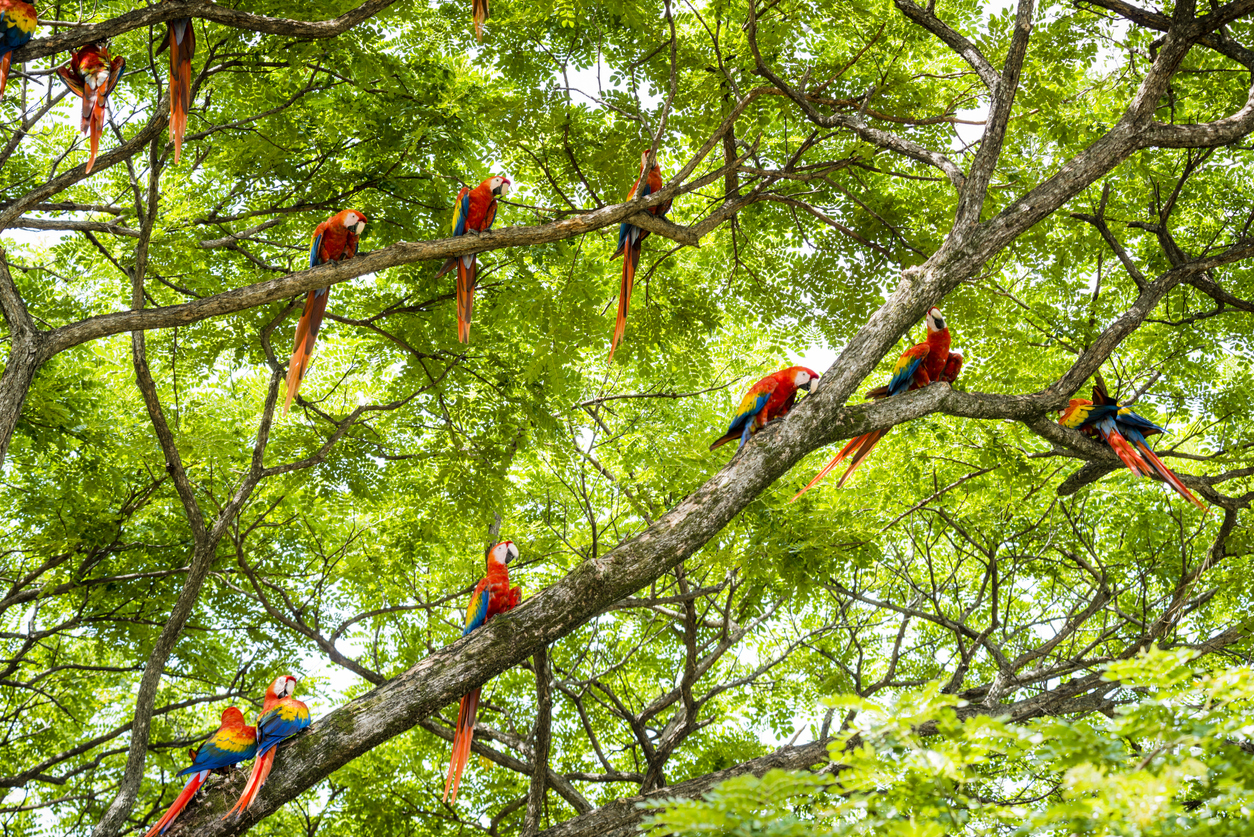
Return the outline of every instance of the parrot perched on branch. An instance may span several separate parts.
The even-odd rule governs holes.
[[[358,252],[359,241],[368,220],[359,210],[343,210],[317,226],[311,239],[310,268],[330,262],[353,258]],[[287,413],[308,368],[314,344],[324,316],[329,295],[329,287],[308,291],[303,313],[297,325],[295,341],[286,382],[285,414]]]
[[[82,106],[80,131],[90,137],[90,155],[84,172],[90,173],[96,160],[108,97],[116,85],[125,68],[125,58],[114,57],[108,52],[106,40],[84,46],[72,54],[71,61],[55,70],[69,88],[82,99]]]
[[[793,366],[767,376],[755,383],[744,396],[727,432],[711,444],[709,449],[713,450],[730,441],[739,439],[738,451],[750,438],[770,421],[784,416],[792,409],[799,389],[809,391],[820,376],[812,370],[799,366]]]
[[[191,751],[192,765],[180,772],[178,776],[191,775],[185,787],[167,811],[147,833],[144,837],[156,837],[164,833],[193,797],[212,771],[224,769],[254,757],[256,750],[256,728],[245,724],[243,715],[237,707],[231,706],[222,712],[220,727],[198,749]]]
[[[1077,430],[1105,442],[1136,476],[1159,477],[1184,498],[1205,511],[1209,511],[1202,503],[1161,460],[1147,444],[1146,436],[1163,433],[1164,429],[1120,404],[1109,396],[1102,384],[1096,382],[1092,391],[1093,400],[1073,398],[1066,409],[1059,411],[1059,424]]]
[[[914,345],[901,355],[894,366],[890,383],[867,392],[866,399],[880,399],[923,387],[938,381],[952,384],[961,370],[963,359],[960,353],[950,351],[950,335],[940,310],[933,306],[925,317],[927,336],[925,342]],[[838,487],[843,485],[890,428],[885,428],[851,439],[840,451],[815,477],[789,501],[794,502],[820,481],[843,460],[852,454],[852,460],[838,483]]]
[[[11,62],[12,52],[30,41],[38,25],[36,10],[33,5],[22,0],[0,0],[0,97],[2,97],[6,86]]]
[[[461,236],[468,233],[479,234],[490,230],[497,214],[497,198],[507,196],[513,183],[502,174],[486,178],[474,190],[464,186],[458,193],[454,209],[453,236]],[[457,271],[456,300],[459,342],[468,343],[477,273],[477,262],[475,252],[465,255],[448,259],[436,274],[437,279],[456,267]]]
[[[503,541],[492,547],[486,555],[487,575],[476,584],[468,609],[462,636],[465,636],[480,627],[497,614],[511,611],[521,600],[521,589],[516,586],[511,588],[507,565],[519,556],[518,548],[510,541]],[[455,802],[462,774],[469,758],[481,688],[477,687],[461,698],[446,783],[444,801]]]
[[[169,81],[170,105],[169,136],[174,145],[174,163],[178,163],[187,123],[187,116],[191,101],[191,63],[195,50],[195,36],[191,18],[181,18],[168,21],[166,35],[157,50],[158,54],[169,47]]]
[[[232,814],[239,816],[250,806],[265,783],[272,768],[277,745],[308,727],[311,722],[308,706],[293,697],[297,681],[294,676],[284,675],[275,679],[266,691],[262,709],[257,722],[256,758],[246,786],[235,806],[223,816],[224,820]]]
[[[640,259],[643,240],[649,236],[649,231],[625,222],[620,224],[618,246],[611,259],[623,257],[623,262],[616,320],[608,361],[612,361],[615,350],[624,335],[626,320],[636,272]],[[646,149],[642,154],[640,173],[625,200],[630,201],[647,196],[661,190],[663,183],[660,168],[656,161],[648,170],[647,178],[644,174],[650,151]],[[657,217],[665,217],[671,209],[672,201],[668,200],[658,205],[650,207],[647,211]]]

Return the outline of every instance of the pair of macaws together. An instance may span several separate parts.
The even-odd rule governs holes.
[[[90,173],[97,157],[108,98],[124,71],[126,59],[110,55],[107,39],[79,47],[66,64],[55,70],[64,82],[82,101],[80,131],[89,136],[90,155],[84,172]],[[191,19],[169,20],[165,37],[156,52],[169,48],[170,106],[169,133],[174,145],[174,160],[178,163],[191,100],[191,62],[195,48],[195,37]],[[13,51],[25,45],[31,40],[38,25],[37,13],[33,5],[25,0],[0,0],[0,97],[6,86]]]
[[[457,197],[454,210],[453,237],[489,232],[496,216],[498,198],[508,194],[512,182],[500,174],[486,179],[476,189],[462,188]],[[612,361],[615,350],[623,336],[636,272],[640,260],[643,242],[651,233],[639,227],[625,222],[620,224],[617,248],[611,258],[623,258],[616,322],[608,359]],[[456,293],[459,342],[468,343],[477,273],[476,253],[448,259],[436,275],[437,279],[456,267],[457,273]],[[662,172],[656,161],[649,166],[650,149],[646,149],[641,156],[640,173],[627,195],[627,201],[645,197],[662,189]],[[664,217],[670,210],[672,201],[665,201],[646,210],[655,217]],[[486,18],[486,1],[483,8]]]
[[[255,726],[246,725],[241,711],[233,705],[222,712],[220,727],[197,749],[191,752],[192,764],[177,775],[190,777],[183,789],[167,811],[144,837],[157,837],[165,832],[190,801],[212,772],[223,771],[246,760],[255,758],[249,778],[238,801],[226,815],[239,817],[250,806],[271,772],[277,745],[308,727],[311,723],[308,707],[293,696],[298,679],[290,675],[284,675],[275,679],[266,690],[262,709]]]
[[[1059,423],[1106,442],[1135,475],[1160,478],[1187,500],[1205,510],[1203,505],[1149,447],[1145,437],[1165,432],[1163,428],[1138,415],[1110,397],[1100,383],[1093,387],[1093,400],[1071,399],[1068,408],[1060,412]],[[939,381],[953,385],[962,367],[964,357],[950,348],[950,334],[939,308],[932,307],[926,316],[927,339],[904,352],[895,363],[889,383],[867,392],[866,399],[881,399],[924,387]],[[794,366],[768,376],[753,385],[743,399],[725,434],[710,445],[711,450],[737,438],[741,447],[768,423],[783,417],[793,407],[798,389],[810,390],[820,375],[804,367]],[[842,487],[890,428],[885,428],[851,439],[838,453],[790,502],[794,501],[811,489],[848,457],[850,462],[837,484]]]

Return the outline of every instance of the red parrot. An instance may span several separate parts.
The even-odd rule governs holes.
[[[1159,477],[1184,498],[1205,511],[1209,511],[1202,503],[1161,460],[1148,445],[1145,436],[1163,433],[1164,429],[1123,406],[1108,395],[1104,387],[1099,383],[1092,388],[1093,401],[1077,398],[1071,399],[1067,408],[1059,412],[1059,424],[1078,430],[1109,445],[1129,469],[1137,476]]]
[[[960,371],[963,359],[960,353],[950,351],[950,335],[939,308],[932,307],[925,317],[927,332],[926,341],[913,346],[901,355],[894,366],[889,384],[873,389],[866,394],[867,399],[880,399],[923,387],[938,381],[953,383]],[[821,480],[852,452],[853,458],[837,485],[842,486],[866,458],[877,443],[892,428],[885,428],[851,439],[840,451],[815,477],[789,501],[794,502]]]
[[[507,196],[513,183],[502,174],[485,179],[474,190],[464,187],[458,193],[454,210],[453,236],[461,236],[470,233],[478,234],[490,230],[497,214],[497,198]],[[457,270],[456,298],[459,342],[468,343],[477,273],[476,254],[472,253],[464,256],[447,259],[434,278],[440,278],[456,266]]]
[[[310,268],[333,261],[340,261],[354,257],[358,251],[359,241],[368,219],[358,210],[343,210],[316,226],[311,241]],[[295,341],[286,382],[285,414],[287,413],[308,368],[313,347],[325,312],[330,288],[322,288],[308,292],[303,313],[297,325]]]
[[[797,389],[809,391],[820,376],[812,370],[799,366],[793,366],[767,376],[755,383],[745,395],[725,434],[710,444],[709,449],[713,450],[730,441],[739,439],[738,451],[750,438],[770,421],[781,418],[789,412],[795,403]]]
[[[181,771],[178,775],[192,775],[183,790],[160,820],[148,831],[145,837],[155,837],[165,833],[169,826],[189,802],[212,771],[223,769],[254,757],[256,750],[256,728],[245,724],[243,715],[237,707],[231,706],[222,712],[220,728],[196,750],[190,751],[193,761],[191,766]]]
[[[616,322],[608,361],[612,361],[615,350],[623,336],[635,275],[640,259],[643,240],[649,236],[649,231],[625,222],[620,224],[618,248],[611,258],[623,257],[623,262]],[[662,189],[662,175],[657,162],[649,169],[647,179],[643,176],[650,151],[646,148],[641,157],[641,172],[627,196],[626,201],[643,198]],[[672,201],[668,200],[649,208],[648,212],[658,217],[665,217],[671,209]]]
[[[519,556],[518,548],[510,541],[503,541],[492,547],[486,555],[487,575],[477,583],[472,595],[462,636],[465,636],[480,627],[497,614],[511,611],[521,600],[521,589],[516,586],[511,588],[509,583],[508,564]],[[469,757],[481,688],[477,687],[461,698],[447,778],[444,801],[455,802],[461,777]]]
[[[257,756],[245,788],[236,804],[223,818],[229,817],[233,813],[239,816],[251,805],[260,789],[264,786],[272,767],[277,745],[308,727],[311,722],[308,707],[302,702],[292,697],[298,680],[289,674],[276,678],[266,691],[262,709],[257,722]]]
[[[191,63],[195,50],[195,36],[191,18],[181,18],[168,21],[166,35],[157,50],[158,54],[168,47],[170,72],[169,80],[170,108],[169,135],[174,145],[174,163],[178,163],[187,123],[187,116],[191,101]]]
[[[106,40],[83,46],[73,54],[69,62],[55,70],[66,85],[82,99],[81,132],[90,135],[90,154],[85,172],[90,173],[96,160],[108,97],[114,88],[125,67],[125,59],[121,57],[113,58],[108,50]]]
[[[6,86],[11,62],[12,52],[28,43],[33,36],[38,24],[36,11],[33,5],[22,0],[0,0],[0,66],[0,97],[2,97]]]

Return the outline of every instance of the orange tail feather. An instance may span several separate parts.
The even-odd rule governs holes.
[[[162,817],[147,833],[144,837],[153,837],[164,833],[169,824],[177,817],[195,794],[203,782],[209,771],[205,770],[192,775],[182,791]]]
[[[626,319],[628,314],[636,270],[638,266],[641,251],[638,243],[629,246],[623,256],[623,263],[618,301],[616,322],[610,351],[607,361],[611,363],[617,346],[624,336]]]
[[[247,783],[237,803],[224,815],[223,820],[232,815],[240,815],[251,805],[267,778],[275,757],[275,749],[272,748],[255,760]]]
[[[103,131],[104,121],[103,104],[97,95],[96,103],[91,109],[88,119],[88,126],[90,142],[90,151],[89,160],[85,169],[85,173],[91,172],[97,157],[101,135]]]
[[[472,256],[469,268],[459,259],[457,263],[457,279],[456,296],[458,324],[458,342],[469,343],[469,337],[477,275],[477,259]]]
[[[1148,461],[1153,469],[1170,486],[1183,497],[1208,514],[1209,510],[1161,460],[1146,444],[1139,442],[1135,445]]]
[[[488,0],[472,0],[472,14],[477,41],[482,41],[482,36],[483,26],[488,16]]]
[[[869,437],[865,435],[850,440],[832,460],[803,488],[788,502],[794,502],[813,487],[825,477],[859,445]]]
[[[293,351],[289,363],[289,369],[286,381],[286,395],[284,407],[284,414],[288,413],[291,404],[298,391],[309,365],[316,339],[329,297],[329,289],[321,294],[316,291],[310,291],[307,296],[305,307],[297,327]]]
[[[888,430],[884,429],[867,434],[847,469],[838,482],[838,487],[842,487],[854,472],[865,460],[875,446]]]
[[[7,80],[10,68],[11,60],[11,52],[6,52],[0,60],[0,97],[2,97],[7,84]]]
[[[461,778],[469,757],[481,690],[476,688],[462,698],[459,708],[458,720],[454,735],[453,747],[446,782],[444,800],[451,803],[455,802]]]
[[[194,30],[191,20],[169,22],[171,118],[169,128],[170,137],[174,144],[174,163],[179,161],[183,139],[186,130],[187,116],[191,100],[191,60],[195,50]],[[185,27],[181,44],[175,35],[176,24],[181,24]]]

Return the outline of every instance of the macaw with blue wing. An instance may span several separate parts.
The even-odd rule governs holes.
[[[1148,445],[1146,436],[1164,433],[1164,429],[1134,412],[1110,397],[1101,383],[1095,383],[1092,393],[1093,401],[1075,398],[1070,400],[1068,407],[1059,413],[1059,423],[1105,442],[1135,475],[1160,478],[1187,500],[1203,510],[1208,511],[1202,503],[1161,460]]]
[[[311,239],[310,268],[330,262],[353,258],[357,255],[360,238],[368,220],[359,210],[343,210],[317,226]],[[303,313],[297,325],[295,341],[286,382],[285,415],[298,391],[311,359],[312,350],[324,316],[329,296],[329,287],[308,291]]]
[[[487,570],[486,577],[480,580],[475,587],[468,607],[463,637],[480,627],[497,614],[510,611],[521,602],[521,589],[516,586],[511,588],[507,565],[520,554],[517,548],[511,541],[503,541],[492,547],[486,555]],[[468,760],[474,732],[481,687],[477,687],[461,698],[458,718],[454,733],[453,748],[446,780],[445,801],[455,802],[461,777]]]
[[[293,697],[297,681],[294,676],[284,675],[275,679],[266,691],[262,709],[257,722],[256,759],[244,790],[236,804],[223,818],[241,815],[250,806],[265,783],[272,768],[278,744],[302,731],[312,723],[307,705]]]
[[[185,787],[167,811],[147,833],[144,837],[156,837],[165,833],[171,823],[185,807],[208,777],[211,772],[224,769],[254,757],[257,747],[256,728],[245,724],[243,715],[237,707],[231,706],[222,712],[220,727],[198,749],[191,751],[192,765],[180,772],[178,776],[191,775]]]
[[[0,97],[2,97],[6,86],[13,51],[27,44],[33,36],[38,24],[36,11],[33,5],[22,0],[0,0]]]
[[[745,395],[725,434],[711,443],[709,449],[713,450],[730,441],[739,439],[738,450],[757,432],[770,421],[785,416],[795,404],[797,390],[804,390],[808,392],[820,376],[812,370],[799,366],[793,366],[767,376],[755,383]]]
[[[617,249],[611,258],[623,257],[623,262],[615,328],[607,362],[612,360],[616,348],[625,333],[625,325],[636,272],[642,252],[642,242],[650,235],[649,231],[624,221],[620,226]],[[655,160],[645,176],[645,168],[651,151],[647,148],[641,155],[640,173],[627,196],[626,201],[644,198],[660,190],[663,184],[660,167]],[[672,201],[668,200],[647,209],[649,213],[658,217],[665,217],[671,209]]]
[[[963,359],[960,353],[950,351],[951,337],[939,308],[933,307],[928,312],[925,319],[927,334],[926,340],[907,349],[895,362],[889,384],[868,391],[866,398],[876,400],[923,387],[938,381],[953,383],[960,371]],[[885,428],[851,439],[840,451],[815,477],[789,501],[795,501],[820,481],[848,456],[853,455],[852,461],[838,483],[841,487],[866,458],[878,442],[891,428]]]
[[[474,190],[464,186],[458,193],[454,209],[453,236],[457,237],[469,234],[476,235],[490,231],[497,213],[497,198],[507,196],[513,183],[502,174],[484,179]],[[468,343],[477,273],[477,260],[475,252],[463,256],[447,259],[434,278],[438,278],[457,267],[456,300],[459,342]]]

